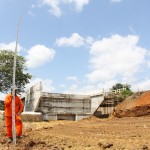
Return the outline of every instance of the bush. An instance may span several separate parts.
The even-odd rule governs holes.
[[[0,110],[4,110],[4,107],[1,103],[0,106]]]
[[[124,91],[123,91],[119,94],[117,96],[117,101],[121,102],[127,98],[128,97],[132,95],[134,93],[130,90],[126,90]]]

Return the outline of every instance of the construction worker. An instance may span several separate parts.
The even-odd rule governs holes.
[[[12,88],[11,90],[11,94],[6,95],[6,97],[4,101],[4,105],[5,117],[6,129],[6,133],[8,138],[8,142],[11,143],[13,141],[12,134],[12,97],[13,99],[12,92]],[[20,138],[22,135],[22,123],[21,116],[20,116],[23,111],[24,106],[23,105],[22,101],[21,100],[17,95],[17,89],[15,89],[15,116],[16,132],[17,138]]]

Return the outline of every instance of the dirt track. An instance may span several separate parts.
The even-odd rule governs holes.
[[[0,121],[0,132],[1,136],[0,143],[0,150],[29,150],[98,150],[102,149],[125,150],[146,150],[150,149],[150,117],[124,118],[116,119],[118,118],[105,119],[101,119],[94,117],[75,122],[73,121],[55,121],[36,123],[24,123],[24,128],[23,133],[24,137],[18,141],[16,147],[11,144],[7,143],[5,132],[4,122]]]

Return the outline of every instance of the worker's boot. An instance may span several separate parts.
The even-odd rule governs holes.
[[[22,138],[20,136],[16,136],[17,140],[18,139]]]
[[[18,136],[17,134],[16,138],[18,139],[22,138],[22,136]]]
[[[10,137],[9,139],[8,137],[8,143],[11,143],[13,140],[14,139]]]

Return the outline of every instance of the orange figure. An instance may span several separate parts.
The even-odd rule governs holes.
[[[5,120],[6,126],[6,132],[8,137],[8,141],[9,143],[12,142],[13,138],[12,140],[12,94],[8,94],[8,96],[7,94],[4,102]],[[23,108],[24,108],[23,104],[21,100],[17,95],[17,89],[15,89],[15,121],[16,127],[17,137],[19,138],[22,134],[22,122],[20,114],[23,112]]]

